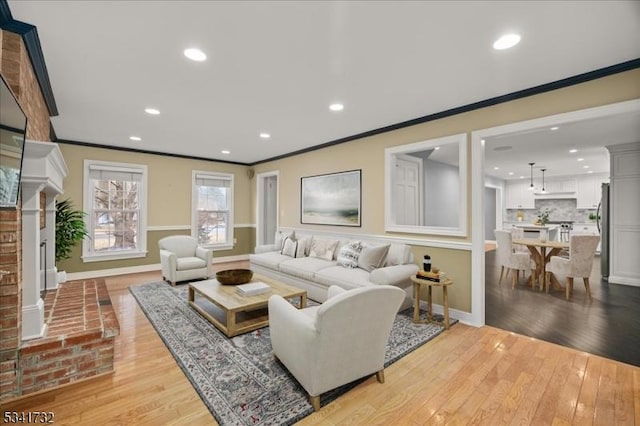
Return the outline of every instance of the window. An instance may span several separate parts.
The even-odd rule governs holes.
[[[197,238],[200,245],[227,249],[233,248],[233,175],[207,172],[193,171],[193,188],[192,207],[193,211],[192,222],[192,235]]]
[[[110,163],[88,160],[84,162],[84,210],[87,214],[87,226],[90,238],[83,241],[83,261],[95,261],[146,256],[146,198],[147,166],[125,163]]]

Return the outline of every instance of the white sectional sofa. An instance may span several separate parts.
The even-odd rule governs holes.
[[[348,290],[373,285],[393,285],[405,290],[406,298],[401,310],[411,305],[413,298],[410,276],[415,275],[419,268],[413,261],[413,257],[409,245],[362,239],[355,236],[338,238],[322,235],[317,235],[296,230],[294,235],[282,233],[283,241],[277,237],[276,244],[256,247],[255,254],[250,255],[251,269],[255,272],[307,290],[308,297],[319,302],[324,302],[327,298],[327,290],[333,284]],[[354,250],[341,250],[349,243],[352,248],[360,243],[363,249],[359,252],[346,258],[344,254]],[[295,250],[290,250],[293,245],[286,242],[287,237],[298,244]],[[335,248],[331,251],[331,242],[336,242]],[[289,250],[282,250],[286,244]]]

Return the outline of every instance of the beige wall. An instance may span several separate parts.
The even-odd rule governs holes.
[[[384,148],[461,133],[469,133],[476,130],[633,99],[640,98],[640,70],[637,69],[573,86],[469,112],[354,141],[255,166],[256,173],[278,170],[280,185],[280,226],[287,227],[324,230],[339,233],[357,233],[416,238],[425,240],[462,241],[470,242],[471,228],[471,186],[469,177],[467,199],[468,207],[468,238],[410,235],[384,232]],[[304,225],[300,225],[300,177],[342,171],[362,168],[362,228],[356,228]],[[436,249],[432,247],[417,245],[413,249],[417,259],[427,252],[432,256],[433,263],[446,271],[456,282],[450,290],[450,306],[469,313],[471,309],[471,252],[452,249]],[[256,200],[256,187],[252,185],[252,199]],[[469,158],[468,164],[469,176],[473,160]]]
[[[64,180],[64,192],[58,199],[70,198],[77,209],[83,209],[83,163],[85,159],[141,164],[148,165],[147,223],[148,227],[178,227],[191,225],[191,188],[192,170],[232,173],[234,177],[235,192],[234,203],[235,212],[234,219],[235,225],[245,225],[234,230],[237,243],[233,250],[215,251],[214,257],[226,256],[250,253],[254,249],[255,229],[246,225],[254,223],[249,193],[252,182],[247,176],[248,167],[230,164],[157,155],[120,151],[66,144],[59,144],[70,174]],[[71,259],[61,262],[57,269],[63,269],[70,273],[154,264],[159,264],[158,239],[173,234],[190,234],[189,230],[174,229],[176,230],[148,231],[147,236],[147,244],[148,256],[141,259],[133,259],[84,263],[81,259],[81,245],[75,247]]]

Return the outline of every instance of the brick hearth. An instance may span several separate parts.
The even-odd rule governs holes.
[[[114,347],[114,339],[119,333],[119,325],[108,294],[104,280],[85,280],[62,283],[57,290],[48,292],[45,296],[45,319],[47,326],[46,337],[24,342],[21,348],[20,365],[19,372],[22,376],[22,395],[62,385],[113,371]]]

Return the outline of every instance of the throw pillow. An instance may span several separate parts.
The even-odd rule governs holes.
[[[298,246],[296,252],[296,258],[303,257],[305,257],[310,244],[310,238],[306,237],[308,238],[302,238],[298,239]]]
[[[298,247],[298,243],[297,241],[290,238],[286,238],[284,241],[284,245],[281,254],[291,257],[296,257],[296,252]]]
[[[338,240],[315,239],[315,237],[312,241],[311,246],[309,253],[309,257],[314,257],[323,259],[328,260],[332,260],[335,249],[338,243]]]
[[[274,245],[281,254],[284,247],[284,243],[287,238],[289,238],[295,240],[295,230],[290,233],[290,234],[280,231],[276,231]]]
[[[384,264],[385,259],[390,246],[391,245],[382,245],[384,246],[366,247],[363,248],[358,259],[358,267],[367,271],[371,272],[371,271],[380,267]]]
[[[351,241],[343,246],[340,250],[338,255],[337,260],[338,265],[349,268],[358,268],[358,260],[360,253],[362,249],[362,245],[360,241]]]

